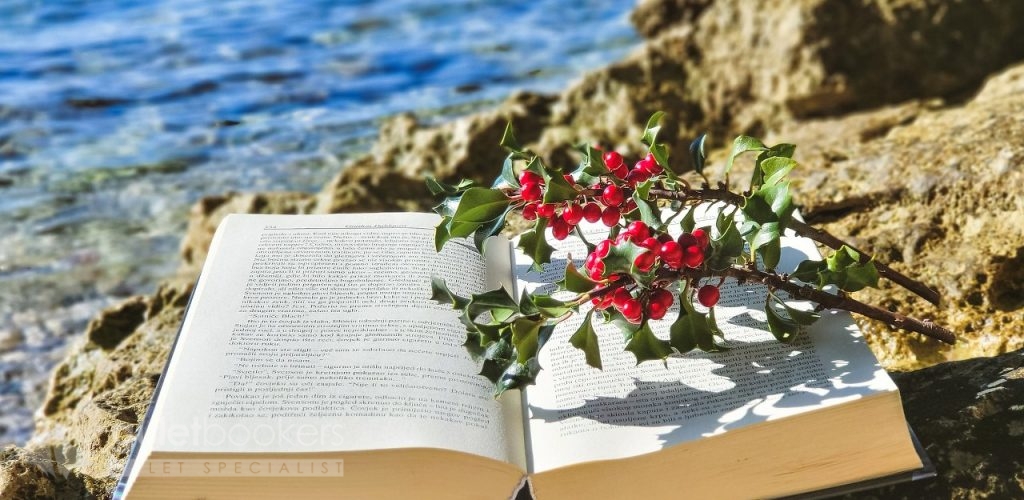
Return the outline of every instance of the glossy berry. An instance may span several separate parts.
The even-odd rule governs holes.
[[[610,294],[605,294],[604,296],[598,297],[592,299],[592,303],[597,310],[602,310],[606,309],[612,305],[612,298]]]
[[[653,237],[647,237],[647,238],[639,242],[638,245],[651,251],[655,256],[659,256],[659,254],[661,243],[657,238]]]
[[[687,267],[696,268],[701,266],[704,260],[704,251],[700,248],[696,246],[689,246],[684,249],[683,262]]]
[[[618,224],[620,217],[620,213],[616,208],[612,207],[606,207],[602,213],[601,219],[603,224],[608,227],[612,227]]]
[[[605,266],[603,261],[597,260],[588,270],[588,274],[591,279],[595,281],[598,281],[602,279],[605,271]]]
[[[555,205],[553,204],[540,204],[537,209],[537,215],[544,218],[550,218],[554,215]]]
[[[543,178],[539,175],[532,171],[524,170],[519,177],[519,181],[521,185],[532,184],[538,184],[538,185],[543,183]]]
[[[597,244],[593,253],[591,254],[597,256],[597,258],[602,259],[607,256],[609,252],[612,245],[611,241],[606,239],[602,241]]]
[[[625,302],[632,299],[632,297],[626,289],[622,288],[617,288],[611,293],[613,305],[616,307],[621,309]]]
[[[570,225],[560,218],[552,219],[551,225],[552,233],[556,240],[564,240],[568,235],[571,229]]]
[[[609,184],[602,192],[602,200],[608,207],[616,207],[621,205],[625,198],[621,188],[613,184]]]
[[[653,252],[648,251],[639,255],[635,258],[633,263],[636,268],[642,272],[650,271],[655,265],[657,257]]]
[[[623,211],[624,213],[628,213],[633,211],[637,209],[637,206],[635,201],[631,199],[629,199],[626,203],[625,207]]]
[[[648,153],[648,155],[643,159],[636,163],[635,170],[639,170],[647,173],[653,176],[659,174],[663,171],[662,167],[660,166],[652,153]]]
[[[523,207],[522,215],[525,220],[532,221],[537,218],[537,211],[538,205],[535,203],[530,203]]]
[[[678,237],[677,241],[679,246],[684,250],[689,247],[699,246],[699,242],[693,234],[687,233],[683,233]]]
[[[648,304],[647,312],[650,318],[656,320],[661,319],[666,315],[667,309],[664,305],[658,302],[652,302]]]
[[[633,236],[633,241],[642,241],[651,236],[649,227],[642,221],[633,221],[628,224],[625,231]]]
[[[662,243],[659,249],[659,255],[666,265],[673,269],[679,269],[682,264],[684,254],[682,249],[677,242],[673,240]]]
[[[710,241],[709,237],[706,231],[701,228],[693,230],[692,234],[695,238],[701,248],[705,248],[709,245]]]
[[[577,225],[583,218],[583,207],[575,203],[569,205],[563,212],[562,216],[566,223],[572,226]]]
[[[594,223],[601,219],[602,211],[599,205],[595,203],[591,202],[583,206],[583,217],[587,222]]]
[[[625,318],[630,322],[636,324],[640,323],[643,315],[643,307],[639,301],[634,298],[630,298],[623,303],[619,308],[620,311]]]
[[[620,168],[624,163],[622,156],[618,153],[614,151],[610,151],[603,154],[603,159],[606,166],[609,170],[614,171]]]
[[[636,169],[632,170],[626,175],[625,180],[630,186],[635,186],[651,178],[652,174],[645,170]]]
[[[531,201],[537,201],[541,199],[543,195],[543,191],[541,186],[537,183],[526,183],[522,185],[521,195],[524,200]]]
[[[698,290],[697,297],[699,302],[706,307],[712,307],[716,305],[720,297],[720,292],[718,287],[713,285],[705,285]]]
[[[667,310],[672,304],[674,300],[673,294],[667,290],[660,288],[652,291],[649,298],[651,304],[657,303],[664,307]]]

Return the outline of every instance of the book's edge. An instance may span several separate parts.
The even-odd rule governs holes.
[[[917,436],[912,427],[908,424],[908,432],[911,438],[914,448],[922,463],[922,468],[901,472],[880,477],[795,495],[782,497],[786,500],[819,500],[838,496],[902,483],[929,479],[937,476],[937,470]]]
[[[123,500],[130,477],[138,457],[142,443],[154,412],[159,395],[166,379],[167,372],[173,358],[185,324],[184,320],[196,294],[197,288],[194,285],[184,310],[183,319],[179,324],[177,333],[171,346],[170,353],[162,371],[145,416],[137,434],[123,472],[112,494],[112,500]],[[201,271],[194,282],[198,283]]]

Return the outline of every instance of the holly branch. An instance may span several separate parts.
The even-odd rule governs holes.
[[[465,180],[453,186],[428,177],[430,191],[444,199],[434,210],[443,217],[434,234],[438,252],[450,238],[471,237],[480,251],[486,239],[501,232],[510,213],[518,212],[535,226],[519,238],[519,247],[537,269],[550,262],[553,249],[548,238],[563,240],[575,233],[586,245],[588,253],[581,271],[570,258],[557,291],[576,294],[563,301],[548,294],[524,292],[517,301],[504,288],[464,297],[452,293],[441,279],[433,279],[433,299],[453,305],[467,329],[467,348],[484,359],[481,373],[495,384],[496,394],[533,383],[540,369],[537,356],[557,325],[590,304],[570,343],[584,352],[588,364],[601,368],[601,357],[592,320],[615,323],[624,334],[625,346],[639,361],[658,360],[695,349],[712,352],[729,349],[714,314],[724,280],[764,285],[768,290],[764,306],[768,330],[779,342],[792,342],[806,326],[815,322],[823,309],[842,309],[945,342],[955,343],[955,335],[945,328],[860,302],[848,295],[887,278],[931,302],[938,303],[937,291],[896,271],[836,237],[795,218],[788,176],[796,166],[793,144],[768,145],[745,135],[736,138],[721,181],[714,188],[705,173],[704,136],[693,141],[685,167],[670,166],[668,148],[657,140],[662,113],[653,114],[641,139],[649,153],[630,167],[620,153],[582,145],[580,162],[573,170],[552,167],[519,145],[510,125],[501,143],[509,152],[494,183],[486,188]],[[780,273],[781,237],[788,229],[831,248],[824,260],[806,259],[791,273]],[[749,187],[740,193],[730,190],[729,173],[735,160],[747,153],[756,153]],[[579,226],[583,221],[608,227],[607,238],[594,244],[585,240]],[[668,341],[655,336],[651,323],[663,320],[678,300],[678,313],[670,325]],[[698,227],[695,212],[710,205],[713,221]],[[813,312],[792,305],[792,299],[816,303]]]

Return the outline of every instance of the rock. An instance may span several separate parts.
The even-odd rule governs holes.
[[[1024,351],[1017,351],[996,357],[946,363],[922,370],[892,374],[901,391],[906,416],[937,470],[938,476],[933,479],[901,484],[850,496],[865,499],[974,498],[1024,498],[1024,456],[1021,452],[1024,432]]]
[[[112,307],[101,312],[99,316],[89,322],[85,334],[88,341],[104,349],[112,349],[128,335],[134,331],[135,327],[143,322],[147,305],[143,297],[136,296],[128,299]]]
[[[424,175],[431,174],[439,179],[451,181],[466,178],[489,184],[493,179],[506,154],[498,145],[509,120],[514,124],[518,139],[524,144],[535,140],[546,123],[551,98],[529,93],[519,93],[512,96],[496,110],[462,118],[434,127],[422,127],[414,117],[405,114],[394,117],[382,124],[378,140],[372,154],[357,160],[341,171],[322,191],[317,208],[318,212],[345,212],[425,210],[436,203],[424,187]]]
[[[268,213],[291,214],[310,213],[315,206],[316,200],[314,196],[306,193],[288,192],[272,192],[268,193],[242,194],[230,193],[225,195],[207,196],[195,204],[190,211],[188,225],[181,246],[182,265],[178,273],[196,276],[201,269],[210,243],[217,226],[225,216],[231,213]]]
[[[35,454],[10,446],[0,451],[0,500],[17,500],[58,498],[62,499],[89,498],[90,494],[87,485],[89,479],[67,469],[51,455],[39,453]]]

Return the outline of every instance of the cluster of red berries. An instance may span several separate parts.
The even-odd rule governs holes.
[[[633,264],[640,271],[646,273],[662,264],[672,270],[678,270],[684,267],[695,268],[702,266],[709,241],[707,233],[702,229],[696,229],[691,233],[683,233],[676,240],[666,233],[654,235],[648,225],[641,221],[633,221],[611,241],[607,239],[600,242],[586,260],[585,267],[591,279],[600,280],[605,278],[605,267],[603,259],[608,255],[612,247],[628,241],[647,250],[635,257]]]
[[[648,272],[660,266],[664,266],[671,270],[678,270],[684,267],[696,268],[702,266],[709,243],[707,232],[699,228],[690,233],[685,233],[674,239],[666,233],[655,235],[643,221],[633,221],[615,238],[601,241],[587,257],[584,266],[590,278],[597,281],[607,279],[604,260],[613,247],[628,241],[647,250],[634,258],[633,265],[642,272]],[[592,299],[595,308],[602,310],[613,306],[630,322],[637,324],[645,317],[656,320],[662,318],[673,303],[673,294],[662,288],[655,288],[647,291],[636,288],[631,292],[627,289],[628,281],[613,287],[600,296]],[[698,301],[709,308],[718,302],[718,286],[706,285],[698,291]]]
[[[616,182],[598,183],[588,188],[599,194],[590,196],[581,193],[576,199],[557,204],[542,202],[544,194],[544,178],[534,172],[528,170],[522,172],[519,177],[521,199],[526,202],[522,210],[523,218],[533,221],[539,217],[551,220],[549,225],[555,238],[561,241],[583,220],[593,223],[600,221],[609,228],[618,224],[622,213],[627,213],[636,209],[635,201],[628,199],[624,190]],[[644,159],[637,162],[631,170],[627,167],[623,158],[619,153],[612,151],[603,154],[604,162],[613,175],[632,187],[664,171],[650,152]],[[563,176],[570,185],[576,185],[575,180],[568,174]]]

